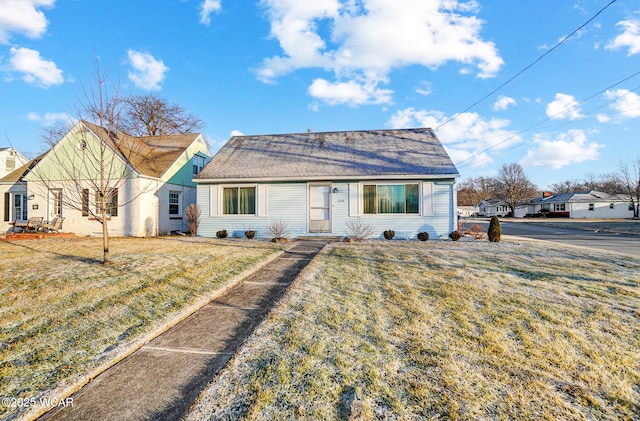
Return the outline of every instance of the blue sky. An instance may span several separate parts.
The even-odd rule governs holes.
[[[542,189],[555,182],[615,171],[619,162],[640,155],[640,1],[582,0],[493,1],[485,0],[279,0],[243,1],[217,0],[103,1],[75,0],[0,0],[0,147],[11,145],[31,157],[44,150],[41,129],[66,116],[76,117],[83,89],[93,86],[96,63],[125,94],[155,93],[199,116],[206,124],[202,131],[215,151],[233,134],[263,134],[419,127],[433,127],[464,177],[493,176],[503,163],[520,162],[531,180]]]

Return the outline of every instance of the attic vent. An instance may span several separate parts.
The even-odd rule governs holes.
[[[11,171],[15,170],[15,159],[12,155],[11,157],[7,157],[6,162],[5,160],[6,166],[6,171]],[[13,153],[12,154],[13,156]]]
[[[79,142],[78,140],[77,146],[78,150],[84,151],[86,148],[87,144],[86,140],[82,139]]]

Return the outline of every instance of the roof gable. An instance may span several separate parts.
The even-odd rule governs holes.
[[[442,175],[458,177],[458,171],[438,139],[431,129],[399,129],[389,130],[330,132],[232,137],[212,159],[196,178],[200,180],[243,180],[276,179],[284,180],[335,177],[425,176]]]
[[[202,135],[199,134],[186,134],[155,136],[135,137],[120,133],[115,133],[92,123],[84,122],[85,125],[101,139],[138,173],[144,175],[157,178],[161,178],[184,152]]]

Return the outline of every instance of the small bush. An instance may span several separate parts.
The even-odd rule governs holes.
[[[449,234],[449,238],[453,241],[458,241],[461,237],[462,236],[460,232],[457,229]]]
[[[417,234],[417,238],[422,241],[427,241],[429,239],[429,235],[428,232],[421,232]]]
[[[371,236],[375,232],[375,228],[371,225],[364,222],[359,218],[356,218],[347,220],[345,224],[349,233],[349,238],[355,241],[361,241]]]
[[[392,240],[393,239],[395,235],[395,231],[391,230],[387,230],[383,232],[383,234],[384,238],[388,240]]]
[[[279,219],[275,219],[271,221],[267,227],[267,231],[270,233],[274,240],[281,240],[287,238],[289,234],[288,222],[280,218]]]
[[[485,234],[484,230],[482,226],[477,224],[472,224],[469,228],[462,232],[471,236],[475,239],[480,239],[484,238]]]
[[[490,242],[498,242],[500,241],[501,233],[501,229],[499,220],[497,216],[493,216],[490,221],[488,230],[487,234]]]
[[[199,205],[195,203],[191,203],[185,210],[185,214],[190,231],[191,236],[196,236],[200,222],[201,212]]]
[[[226,229],[224,230],[220,230],[216,232],[216,237],[222,239],[222,238],[226,238],[228,237],[228,233]]]
[[[255,231],[253,230],[248,230],[244,232],[245,237],[248,239],[253,239],[255,236]]]

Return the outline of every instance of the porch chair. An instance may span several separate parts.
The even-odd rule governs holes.
[[[51,222],[45,223],[43,224],[41,229],[44,231],[45,230],[48,232],[59,232],[62,226],[62,222],[66,218],[55,216]]]
[[[18,222],[14,224],[14,229],[19,228],[26,232],[36,232],[40,229],[42,225],[43,219],[42,217],[30,217],[26,222],[18,223]]]

